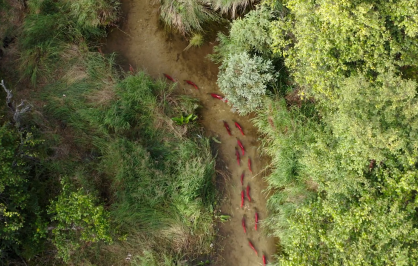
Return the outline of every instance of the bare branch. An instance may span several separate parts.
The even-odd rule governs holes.
[[[21,102],[16,108],[14,102],[12,102],[12,98],[13,96],[12,91],[7,89],[4,83],[4,79],[3,81],[2,79],[0,84],[3,88],[7,94],[6,98],[6,102],[10,109],[11,109],[13,113],[13,117],[14,123],[18,126],[16,127],[20,127],[20,120],[22,115],[27,112],[30,111],[32,106],[25,100],[21,100]]]
[[[3,81],[2,79],[0,84],[4,89],[7,95],[6,98],[6,102],[8,106],[13,110],[11,111],[15,111],[12,104],[12,98],[13,96],[12,91],[7,89],[4,83],[4,79]]]

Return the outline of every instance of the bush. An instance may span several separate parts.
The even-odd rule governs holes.
[[[248,52],[250,54],[263,55],[268,56],[272,54],[270,46],[273,40],[270,33],[271,20],[274,18],[273,12],[267,7],[263,5],[258,5],[256,10],[252,10],[242,18],[238,18],[231,23],[231,28],[228,36],[226,36],[222,33],[218,33],[219,45],[215,46],[214,49],[215,53],[209,56],[215,63],[222,63],[222,61],[227,59],[230,55],[244,52]]]
[[[103,206],[97,206],[95,203],[96,200],[94,196],[86,194],[80,190],[76,191],[63,181],[62,186],[62,191],[57,200],[52,202],[48,212],[53,215],[51,220],[56,223],[52,230],[53,238],[53,243],[57,249],[58,253],[58,257],[62,258],[65,262],[69,262],[72,255],[76,252],[80,252],[81,246],[102,241],[109,243],[113,241],[110,235],[110,227],[108,213],[104,211]]]
[[[221,65],[217,83],[220,89],[225,95],[230,105],[242,115],[244,115],[255,110],[262,105],[263,99],[263,95],[265,95],[268,84],[272,82],[275,76],[272,72],[274,71],[272,64],[270,60],[265,60],[258,56],[251,56],[246,52],[230,55],[228,59]]]

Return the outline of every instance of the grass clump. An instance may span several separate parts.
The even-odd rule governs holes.
[[[69,65],[66,54],[69,46],[81,44],[91,39],[106,36],[105,27],[117,20],[118,12],[118,6],[117,2],[98,1],[93,2],[84,0],[70,1],[33,0],[28,1],[29,13],[26,17],[23,24],[21,36],[19,38],[20,52],[20,68],[25,77],[29,78],[34,85],[40,78],[44,82],[61,72],[55,70],[60,69],[63,74]]]
[[[169,0],[160,0],[160,18],[165,24],[168,28],[172,28],[176,30],[183,35],[187,35],[193,32],[203,32],[203,24],[212,22],[216,22],[220,21],[220,17],[209,7],[203,2],[199,0],[187,0],[183,1]]]
[[[215,10],[219,11],[222,14],[230,14],[231,17],[234,18],[238,15],[244,13],[248,7],[256,2],[255,0],[213,0],[211,1],[213,5]]]

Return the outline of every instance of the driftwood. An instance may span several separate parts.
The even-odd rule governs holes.
[[[12,101],[13,96],[12,91],[7,89],[4,83],[4,80],[1,80],[0,84],[3,88],[7,95],[6,98],[6,103],[7,105],[13,113],[13,121],[19,129],[20,125],[20,122],[22,115],[29,111],[30,111],[32,106],[25,100],[21,100],[20,104],[16,106],[15,102]]]

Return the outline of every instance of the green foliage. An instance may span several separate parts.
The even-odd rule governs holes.
[[[265,60],[258,56],[250,56],[248,53],[244,52],[239,54],[233,54],[221,65],[217,83],[221,91],[225,94],[229,104],[233,106],[233,109],[244,115],[255,110],[262,105],[263,95],[265,96],[267,85],[274,80],[273,67],[271,61]]]
[[[176,123],[181,126],[185,124],[187,124],[194,121],[199,117],[195,116],[197,115],[191,114],[187,116],[183,116],[183,115],[179,117],[175,117],[171,119]]]
[[[37,190],[42,190],[43,188],[39,183],[36,169],[33,165],[33,161],[37,161],[37,154],[33,151],[41,142],[28,132],[20,132],[8,123],[0,126],[0,218],[0,240],[0,257],[2,261],[9,261],[15,254],[27,258],[31,258],[38,252],[42,250],[42,242],[45,237],[44,228],[44,217],[41,212],[43,196],[37,194]]]
[[[266,179],[269,185],[269,189],[276,192],[267,200],[268,207],[272,214],[265,222],[276,236],[284,243],[290,235],[284,230],[289,227],[289,222],[292,218],[295,211],[301,203],[315,196],[315,192],[310,183],[310,179],[299,175],[304,166],[300,161],[309,144],[315,140],[315,132],[318,127],[317,122],[317,112],[311,103],[304,103],[301,108],[293,107],[288,109],[284,99],[265,99],[264,108],[257,111],[257,116],[253,119],[253,123],[260,129],[263,134],[263,149],[272,159],[272,173]]]
[[[137,262],[150,263],[147,256],[142,257],[138,250],[147,250],[158,259],[155,263],[163,263],[161,254],[165,254],[168,262],[185,256],[193,258],[197,254],[209,252],[209,243],[212,239],[212,203],[214,199],[214,188],[212,182],[214,174],[214,160],[211,154],[208,139],[188,139],[186,134],[190,132],[194,137],[198,132],[196,126],[188,124],[177,126],[170,117],[180,113],[187,113],[190,121],[195,117],[196,102],[187,98],[173,95],[172,90],[163,80],[155,81],[143,72],[128,76],[119,81],[111,67],[114,62],[95,53],[90,53],[84,56],[85,60],[77,63],[86,68],[89,74],[81,79],[73,79],[70,74],[66,82],[58,82],[44,89],[47,113],[63,122],[77,134],[78,138],[76,145],[77,149],[96,155],[85,165],[77,164],[76,169],[66,169],[65,174],[75,176],[74,183],[81,185],[93,195],[100,193],[107,193],[109,202],[110,220],[115,231],[113,237],[135,244],[137,252],[133,253]],[[70,249],[61,251],[73,262],[81,259],[100,264],[101,260],[118,262],[117,255],[114,250],[118,250],[127,244],[117,241],[109,247],[109,252],[103,251],[96,254],[96,259],[88,258],[89,249],[85,250],[84,255],[72,254]],[[100,177],[107,184],[105,189],[92,180]],[[105,102],[99,98],[109,94],[113,96]],[[118,84],[109,84],[109,80],[114,80]],[[71,249],[77,248],[77,241]]]
[[[160,0],[160,18],[165,24],[168,28],[172,28],[179,32],[180,34],[185,35],[191,34],[193,32],[203,32],[202,25],[206,23],[215,22],[220,21],[220,17],[209,8],[207,6],[204,1],[198,0],[188,0],[184,1],[168,0]]]
[[[95,203],[95,197],[91,195],[86,194],[80,190],[74,192],[65,181],[62,184],[62,191],[57,200],[52,202],[48,212],[52,215],[52,221],[57,222],[52,230],[53,238],[53,243],[57,249],[58,253],[58,257],[62,258],[64,262],[68,262],[72,254],[79,251],[82,245],[90,243],[95,243],[99,241],[112,242],[110,235],[110,227],[108,213],[104,211],[103,206],[97,206]]]
[[[344,78],[358,72],[372,78],[379,74],[398,71],[402,66],[417,66],[418,48],[416,34],[418,28],[417,19],[418,7],[408,0],[396,1],[341,1],[337,3],[328,0],[316,1],[303,1],[293,0],[283,2],[288,9],[279,20],[272,24],[273,51],[285,57],[286,64],[291,70],[296,82],[305,89],[305,93],[333,99],[335,88],[340,86]]]
[[[28,197],[20,190],[26,183],[24,172],[20,168],[16,169],[19,165],[20,167],[24,166],[23,160],[19,159],[15,162],[15,153],[19,146],[20,141],[19,136],[16,131],[6,125],[2,125],[0,128],[0,158],[1,162],[0,173],[0,195],[2,195],[2,201],[0,204],[0,216],[2,220],[0,224],[0,234],[2,240],[0,248],[2,252],[6,249],[14,245],[19,244],[19,233],[24,223],[24,218],[18,209],[24,208]],[[16,167],[12,166],[16,163]],[[7,201],[7,205],[3,204]],[[3,258],[5,254],[1,254]]]
[[[232,54],[247,52],[251,54],[271,54],[270,46],[273,40],[270,34],[270,25],[273,18],[273,12],[266,5],[260,5],[255,10],[251,10],[244,18],[238,18],[232,22],[230,32],[228,37],[221,33],[218,34],[219,43],[220,44],[214,47],[215,54],[210,55],[210,57],[215,63],[220,63],[228,58]]]
[[[364,75],[353,75],[345,80],[340,89],[335,90],[339,94],[335,101],[335,107],[325,120],[332,129],[333,136],[345,144],[342,153],[347,153],[349,159],[344,159],[343,163],[358,171],[362,171],[366,162],[373,159],[379,162],[384,162],[389,158],[396,157],[400,165],[416,165],[415,155],[418,143],[416,132],[418,128],[418,101],[416,93],[417,85],[416,81],[406,80],[389,72],[377,76],[375,81],[370,83]]]
[[[416,218],[417,164],[418,146],[416,133],[418,124],[417,83],[409,71],[416,68],[417,48],[417,7],[409,1],[388,2],[352,1],[305,1],[292,0],[284,2],[285,8],[275,21],[271,21],[272,52],[282,56],[300,92],[299,107],[292,106],[291,94],[286,97],[289,102],[266,99],[254,122],[264,134],[264,149],[272,158],[273,172],[266,178],[273,193],[267,203],[272,215],[265,222],[280,239],[283,251],[279,256],[278,265],[414,265],[418,263],[416,234],[418,229]]]

